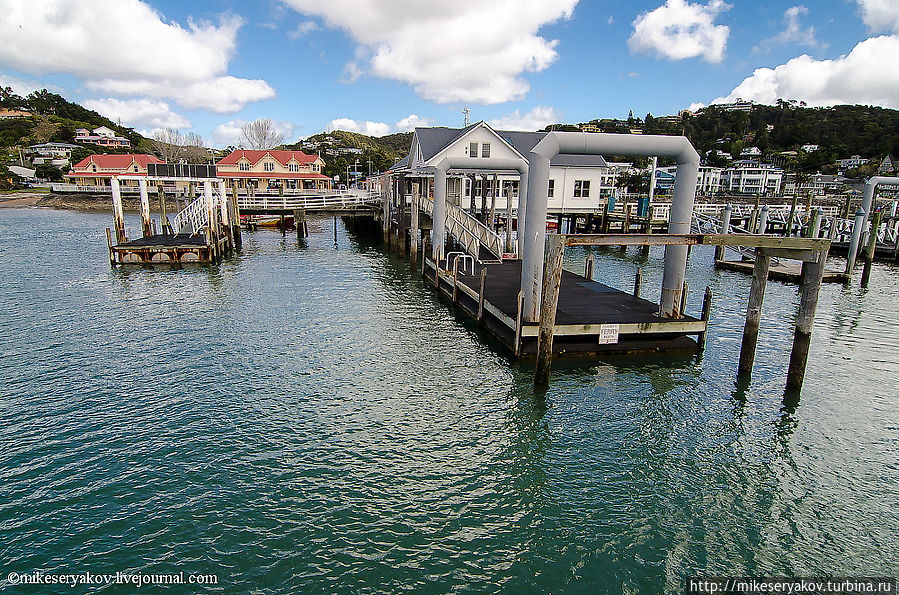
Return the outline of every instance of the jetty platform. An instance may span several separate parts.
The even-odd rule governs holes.
[[[677,319],[659,318],[660,305],[563,269],[554,328],[553,353],[585,355],[669,351],[696,351],[698,342],[690,336],[706,333],[706,321],[688,316]],[[448,270],[446,261],[440,261],[439,269],[430,258],[423,261],[423,275],[465,313],[473,318],[519,357],[533,356],[537,354],[539,323],[523,322],[519,298],[521,267],[521,260],[506,260],[501,263],[475,262],[473,266]]]
[[[205,235],[175,234],[157,234],[142,237],[114,244],[110,241],[109,250],[111,264],[150,264],[173,263],[208,263],[214,261],[215,251]],[[224,248],[225,237],[219,238],[220,249]]]
[[[780,260],[776,262],[772,261],[768,271],[768,279],[791,283],[800,283],[802,276],[802,262],[790,260],[785,261]],[[751,260],[715,260],[715,268],[733,271],[752,275],[754,270],[755,262]],[[826,269],[823,274],[822,283],[844,283],[849,279],[844,270]]]

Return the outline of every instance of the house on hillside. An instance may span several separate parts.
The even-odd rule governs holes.
[[[484,159],[492,157],[513,160],[526,160],[530,150],[548,133],[495,130],[482,121],[460,129],[443,127],[415,128],[409,153],[388,172],[394,176],[404,176],[407,181],[430,181],[433,177],[433,168],[447,156],[469,162],[472,168],[460,167],[449,170],[447,181],[447,200],[464,208],[471,208],[472,200],[478,205],[495,174],[501,189],[496,201],[497,209],[504,209],[506,190],[512,188],[513,208],[517,208],[520,177],[517,170],[485,170],[478,168]],[[610,164],[600,155],[570,155],[560,154],[551,161],[548,192],[548,210],[555,213],[581,213],[597,211],[608,196],[617,194],[616,182],[619,174],[631,164]]]
[[[884,176],[895,176],[897,172],[897,163],[895,158],[890,155],[886,155],[879,166],[877,170],[877,175]]]
[[[770,164],[761,163],[751,160],[735,161],[732,166],[725,170],[721,179],[721,186],[723,190],[735,193],[765,196],[776,196],[781,194],[784,171]]]
[[[722,188],[722,181],[725,169],[723,168],[701,165],[697,175],[697,185],[696,189],[697,195],[703,195],[710,196],[719,192]],[[656,188],[665,191],[669,191],[673,189],[676,171],[676,166],[663,167],[658,168],[656,174]]]
[[[308,189],[330,189],[332,185],[330,178],[324,175],[325,162],[320,156],[307,154],[301,151],[283,150],[266,150],[262,151],[244,150],[236,150],[215,164],[218,177],[224,179],[238,191],[246,193],[255,191],[286,192]]]
[[[0,111],[0,119],[9,119],[24,118],[32,116],[30,112],[22,110],[14,109],[10,109],[2,108]]]
[[[130,141],[126,138],[117,136],[114,131],[105,126],[101,126],[90,131],[82,128],[76,129],[75,134],[75,141],[81,143],[86,143],[113,148],[130,148]]]
[[[165,163],[153,155],[141,154],[105,155],[91,155],[74,165],[72,171],[64,176],[67,183],[89,189],[96,189],[97,192],[110,190],[110,179],[115,176],[147,176],[147,165],[151,163]],[[136,189],[138,185],[137,180],[122,180],[120,183],[123,190]],[[154,192],[155,187],[151,187]]]
[[[58,142],[48,142],[48,143],[29,145],[29,153],[35,156],[32,161],[34,165],[39,165],[49,163],[58,167],[68,165],[72,155],[73,150],[78,149],[78,145]]]

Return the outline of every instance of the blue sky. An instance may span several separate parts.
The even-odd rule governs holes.
[[[23,93],[43,86],[146,133],[163,126],[199,133],[210,146],[236,144],[241,123],[265,116],[274,119],[289,141],[338,127],[380,135],[422,125],[461,125],[463,107],[468,104],[473,122],[482,119],[502,128],[536,129],[554,121],[576,123],[594,118],[674,114],[688,106],[739,97],[772,103],[778,98],[803,100],[812,105],[859,103],[899,108],[899,3],[894,0],[820,0],[816,2],[647,0],[629,2],[614,0],[262,0],[257,2],[161,0],[0,0],[0,83]]]

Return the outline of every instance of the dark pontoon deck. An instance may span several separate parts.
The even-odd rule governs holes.
[[[170,263],[203,263],[212,261],[211,248],[204,235],[170,234],[158,234],[139,238],[115,245],[110,246],[110,256],[115,264],[147,264]]]
[[[695,350],[698,344],[687,335],[698,335],[706,330],[706,322],[689,316],[678,319],[663,319],[659,317],[657,304],[568,271],[563,271],[554,331],[553,351],[557,354],[568,353],[584,354],[684,350]],[[520,286],[521,261],[512,260],[497,264],[475,264],[474,272],[463,274],[460,265],[454,301],[466,312],[476,318],[482,309],[481,324],[518,355],[536,354],[538,323],[519,322],[518,297]],[[439,270],[440,292],[452,297],[454,285],[452,271]],[[617,324],[618,339],[615,344],[599,344],[601,328]],[[425,275],[433,284],[435,271],[433,261],[425,260]],[[482,308],[480,308],[480,276],[482,270],[487,270]]]

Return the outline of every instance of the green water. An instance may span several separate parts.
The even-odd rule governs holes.
[[[386,255],[373,240],[338,230],[336,245],[331,220],[312,221],[307,245],[273,231],[245,232],[243,253],[217,266],[162,270],[109,267],[105,245],[106,216],[26,209],[0,211],[0,591],[35,592],[10,583],[9,572],[215,573],[215,591],[234,593],[507,592],[682,593],[685,577],[699,575],[899,575],[899,321],[899,269],[877,265],[868,291],[829,285],[822,292],[806,384],[798,401],[783,392],[797,300],[796,287],[770,282],[753,381],[741,387],[734,379],[749,277],[711,269],[711,252],[695,249],[688,268],[689,314],[698,312],[703,288],[710,284],[716,295],[707,352],[700,358],[652,356],[554,365],[551,387],[543,398],[533,393],[531,365],[518,364],[423,284],[405,261]],[[596,278],[626,290],[638,266],[644,267],[644,296],[657,297],[662,271],[661,250],[643,260],[635,249],[596,251]],[[566,267],[581,269],[585,252],[568,251]],[[58,586],[47,592],[84,592]]]

